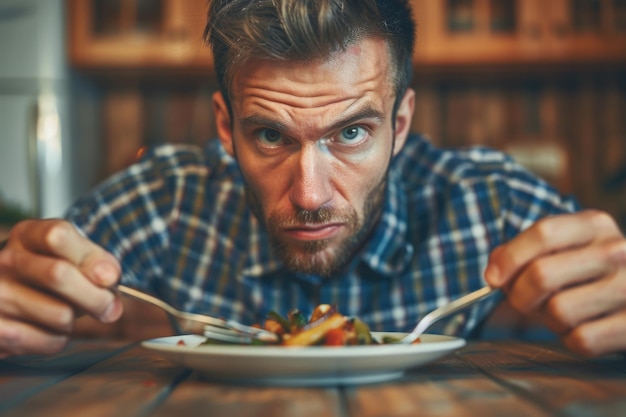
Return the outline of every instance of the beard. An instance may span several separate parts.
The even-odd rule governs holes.
[[[363,207],[363,216],[360,220],[357,212],[353,207],[341,210],[331,207],[323,206],[318,209],[311,211],[296,208],[295,214],[275,213],[267,217],[262,207],[261,201],[246,181],[245,186],[246,194],[251,210],[267,229],[272,247],[288,270],[325,277],[330,277],[342,270],[352,259],[376,224],[382,212],[388,173],[388,169],[383,178],[368,194]],[[305,224],[312,225],[322,225],[331,222],[343,223],[348,230],[349,235],[335,245],[331,245],[331,239],[322,239],[310,241],[287,242],[279,236],[281,229]]]

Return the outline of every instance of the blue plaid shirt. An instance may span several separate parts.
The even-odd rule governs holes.
[[[217,140],[209,141],[203,149],[189,146],[165,145],[152,149],[136,164],[110,178],[70,208],[66,217],[88,236],[116,256],[123,266],[123,283],[151,293],[184,310],[231,318],[247,323],[262,322],[269,310],[284,314],[296,307],[307,315],[320,303],[336,304],[342,314],[361,317],[374,330],[407,331],[427,312],[485,284],[483,274],[491,249],[510,239],[541,217],[577,209],[575,202],[561,196],[547,184],[532,175],[502,153],[488,149],[446,150],[433,147],[424,137],[413,135],[392,163],[383,214],[372,235],[342,274],[329,279],[286,271],[272,249],[266,231],[248,208],[241,174],[236,163],[223,149]],[[468,334],[495,306],[497,299],[488,299],[436,331],[463,336]]]

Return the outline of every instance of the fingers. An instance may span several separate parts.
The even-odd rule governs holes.
[[[74,311],[69,305],[53,297],[22,285],[18,281],[10,280],[0,280],[0,358],[23,354],[51,354],[60,351],[68,342],[70,333],[73,329],[74,317]]]
[[[59,220],[34,220],[20,223],[12,230],[8,246],[0,254],[0,268],[4,268],[18,282],[25,286],[30,286],[48,294],[57,296],[79,310],[87,312],[104,322],[115,321],[122,314],[122,303],[108,288],[116,282],[120,274],[120,265],[113,256],[80,234],[70,223]]]
[[[607,277],[561,291],[549,298],[542,310],[547,326],[558,334],[565,334],[583,323],[616,313],[626,308],[626,300],[623,296],[626,292],[626,274],[620,270]]]
[[[0,316],[0,358],[5,358],[9,356],[25,354],[51,354],[59,352],[67,343],[69,339],[68,335],[54,333],[37,326],[24,322],[8,320]]]
[[[528,263],[526,267],[518,272],[516,279],[508,284],[507,291],[515,296],[510,299],[513,306],[520,311],[526,313],[538,309],[550,297],[559,291],[594,281],[611,275],[621,266],[626,266],[619,259],[622,252],[626,251],[626,242],[622,239],[612,239],[595,245],[580,247],[567,251],[553,253],[546,255]],[[589,291],[589,287],[585,284],[585,289],[567,293],[574,294]]]
[[[76,312],[85,312],[104,322],[112,322],[121,316],[123,308],[120,298],[109,288],[117,282],[121,269],[114,257],[82,235],[68,222],[60,220],[34,220],[20,223],[11,231],[8,243],[0,252],[0,356],[5,356],[26,353],[52,353],[61,349],[66,343],[73,328]]]
[[[77,308],[90,314],[105,323],[117,320],[122,312],[122,304],[118,297],[110,290],[96,286],[86,279],[78,268],[66,260],[52,257],[37,255],[24,251],[18,251],[13,258],[13,266],[19,273],[21,285],[27,284],[49,293],[57,295]]]
[[[566,347],[575,352],[589,357],[618,352],[623,352],[626,345],[626,333],[624,330],[624,323],[626,323],[626,309],[610,315],[602,317],[592,321],[587,322],[577,327],[569,333],[561,338]]]
[[[548,327],[559,334],[566,346],[577,353],[594,356],[626,349],[626,240],[614,220],[606,214],[598,211],[588,211],[556,216],[541,220],[509,242],[499,247],[491,254],[488,267],[485,272],[485,279],[491,286],[501,288],[507,293],[509,301],[514,308],[526,314],[540,313]]]
[[[607,214],[602,212],[589,210],[584,212],[555,216],[543,219],[533,225],[506,244],[495,249],[491,254],[488,267],[485,273],[485,279],[490,285],[498,288],[506,285],[518,275],[529,263],[547,255],[554,253],[583,247],[610,239],[616,239],[621,238],[621,232],[613,219]]]
[[[24,250],[62,258],[77,266],[93,283],[107,288],[115,284],[121,273],[121,269],[116,259],[109,253],[80,234],[73,225],[65,221],[53,220],[44,220],[42,221],[28,221],[17,225],[15,233],[20,235],[19,242]]]
[[[68,333],[72,330],[74,318],[74,310],[67,304],[53,297],[28,287],[24,286],[13,280],[2,280],[0,283],[0,316],[31,323],[39,323],[40,325],[58,333]]]

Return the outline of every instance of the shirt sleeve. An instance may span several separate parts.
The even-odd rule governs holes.
[[[496,181],[503,192],[503,205],[501,214],[503,221],[503,240],[508,241],[527,228],[542,218],[560,214],[575,212],[581,208],[577,200],[572,196],[563,194],[548,182],[532,173],[507,156],[503,164],[506,176]]]
[[[66,214],[66,219],[75,225],[83,234],[115,256],[121,262],[123,273],[121,282],[141,289],[159,293],[160,278],[163,274],[162,267],[167,264],[170,230],[175,223],[185,185],[189,183],[187,176],[203,177],[206,166],[202,164],[197,153],[189,149],[182,149],[168,145],[148,151],[137,163],[106,180],[70,207]]]

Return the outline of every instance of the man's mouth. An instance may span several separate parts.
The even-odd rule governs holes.
[[[294,240],[307,241],[322,240],[331,238],[339,232],[344,225],[341,223],[327,223],[325,224],[309,224],[289,226],[285,227],[282,229],[285,234]]]

